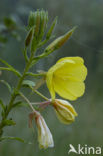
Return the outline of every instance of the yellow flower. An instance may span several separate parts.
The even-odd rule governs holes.
[[[53,147],[54,145],[53,138],[51,133],[48,127],[47,126],[46,122],[45,121],[41,115],[37,115],[39,116],[36,116],[35,120],[36,118],[36,120],[38,131],[38,137],[39,147],[41,148],[45,148],[45,149],[49,147]]]
[[[55,99],[53,103],[53,105],[55,109],[57,116],[60,121],[65,124],[69,124],[73,122],[74,121],[76,116],[77,116],[77,114],[74,108],[73,107],[68,101],[59,99]]]
[[[72,100],[76,100],[76,99],[84,94],[85,88],[84,80],[85,80],[87,73],[87,69],[84,64],[84,60],[80,57],[66,57],[61,59],[57,62],[57,63],[48,70],[46,77],[46,82],[51,95],[52,99],[55,99],[55,92],[56,92],[62,97],[66,99]]]

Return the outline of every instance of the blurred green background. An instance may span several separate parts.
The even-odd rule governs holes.
[[[8,35],[9,40],[4,44],[0,44],[0,57],[6,60],[16,68],[21,71],[23,71],[24,65],[24,59],[22,54],[22,50],[24,45],[24,41],[26,33],[22,28],[26,26],[29,13],[32,9],[32,11],[43,8],[49,12],[49,18],[51,22],[55,16],[58,16],[58,23],[55,32],[56,36],[62,35],[68,30],[74,26],[79,26],[75,32],[70,40],[59,50],[50,55],[49,57],[40,61],[33,70],[34,71],[37,69],[42,70],[46,70],[56,62],[59,58],[67,56],[80,56],[84,58],[86,65],[88,69],[88,76],[86,80],[86,91],[83,97],[79,98],[76,102],[71,102],[74,106],[78,112],[78,116],[73,124],[66,126],[60,123],[57,119],[54,111],[51,107],[46,109],[43,113],[45,119],[54,137],[55,147],[51,149],[43,150],[39,150],[37,140],[36,128],[34,132],[28,128],[28,115],[30,111],[27,107],[22,107],[15,109],[10,113],[9,117],[12,117],[16,122],[16,126],[10,127],[5,128],[5,132],[4,135],[9,136],[15,136],[20,137],[24,139],[33,143],[32,145],[25,144],[15,141],[3,141],[0,145],[0,156],[53,156],[68,156],[69,144],[73,144],[76,149],[78,144],[91,146],[94,147],[99,146],[103,147],[103,0],[38,0],[5,0],[0,2],[0,19],[1,23],[5,16],[10,16],[16,19],[17,22],[20,27],[18,31],[19,36],[13,37],[13,35]],[[12,85],[16,85],[17,79],[11,72],[3,72],[0,78],[8,81]],[[0,98],[4,99],[5,103],[9,100],[10,96],[4,85],[0,84]],[[47,89],[45,85],[39,89],[45,95],[50,96]],[[41,101],[42,99],[35,95],[30,97],[30,101]],[[28,96],[29,91],[24,91]],[[70,154],[71,156],[74,154]]]

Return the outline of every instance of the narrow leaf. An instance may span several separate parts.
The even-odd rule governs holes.
[[[28,107],[28,104],[22,101],[19,101],[13,104],[13,108],[17,107],[21,107],[25,106]]]
[[[7,66],[8,67],[10,68],[6,69],[3,69],[3,67],[1,67],[1,70],[9,70],[14,72],[17,76],[21,77],[20,71],[19,73],[14,67],[13,67],[4,60],[0,58],[0,62],[1,62]],[[4,66],[4,68],[5,68],[5,67]]]
[[[12,91],[11,86],[10,87],[9,83],[4,80],[0,80],[1,83],[5,84],[11,94]]]
[[[16,123],[12,120],[3,120],[3,125],[11,126],[12,125],[16,125]]]
[[[28,62],[28,58],[29,60],[27,53],[27,48],[23,48],[25,49],[22,51],[26,62]]]
[[[24,143],[29,144],[33,144],[31,142],[23,141],[25,140],[18,137],[5,136],[1,138],[0,137],[0,141],[7,140],[14,140]]]
[[[34,82],[30,80],[24,80],[23,82],[23,86],[27,86],[34,87],[35,86],[35,82]]]
[[[55,27],[57,23],[57,17],[56,17],[53,22],[46,36],[46,40],[47,38],[49,40]]]
[[[3,110],[5,110],[5,106],[2,100],[0,98],[0,104]]]

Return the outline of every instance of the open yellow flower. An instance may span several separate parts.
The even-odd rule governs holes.
[[[69,124],[73,122],[74,121],[76,116],[77,116],[77,114],[74,108],[73,107],[68,101],[59,99],[55,99],[53,102],[53,105],[55,109],[57,116],[60,121],[65,124]]]
[[[66,99],[72,100],[76,100],[78,97],[82,96],[85,90],[85,86],[84,81],[86,77],[87,73],[87,69],[84,64],[84,60],[80,57],[67,57],[60,59],[57,63],[48,70],[46,77],[46,82],[51,95],[52,99],[55,99],[55,92],[56,92],[62,97]]]
[[[39,146],[40,148],[44,148],[45,149],[49,147],[53,147],[54,145],[53,138],[51,133],[44,119],[41,115],[39,115],[35,118],[36,120],[38,131],[38,138]]]

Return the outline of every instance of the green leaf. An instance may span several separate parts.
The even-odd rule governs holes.
[[[27,53],[27,48],[23,48],[25,49],[22,51],[26,62],[28,62],[29,59]]]
[[[21,77],[21,74],[16,70],[12,68],[2,67],[0,67],[0,70],[4,70],[11,71],[17,75],[19,77]]]
[[[53,22],[46,36],[46,38],[48,41],[51,37],[53,31],[57,23],[57,17],[56,17]]]
[[[12,120],[3,120],[3,125],[12,126],[12,125],[16,125],[16,123]]]
[[[24,80],[23,82],[23,86],[27,86],[34,87],[35,86],[35,82],[34,82],[30,80]]]
[[[0,57],[0,62],[1,62],[7,66],[7,67],[12,68],[14,68],[12,66],[8,64],[4,59],[3,61]]]
[[[0,70],[8,70],[14,72],[17,76],[21,77],[20,71],[19,73],[15,68],[10,65],[4,60],[3,61],[0,57],[0,62],[2,62],[4,64],[8,67],[10,68],[0,67]]]
[[[13,104],[13,108],[17,107],[21,107],[25,106],[28,107],[28,104],[22,101],[19,101]]]
[[[14,140],[24,143],[29,144],[33,144],[30,142],[23,141],[25,140],[18,137],[5,136],[1,138],[0,137],[0,141],[7,140]]]
[[[2,100],[0,98],[0,104],[3,110],[5,110],[5,106]]]
[[[8,82],[7,82],[4,80],[0,80],[1,83],[5,84],[8,89],[11,94],[12,92],[12,91],[11,87]]]

